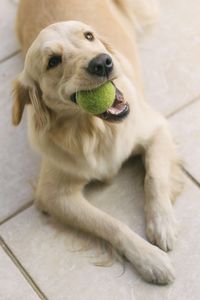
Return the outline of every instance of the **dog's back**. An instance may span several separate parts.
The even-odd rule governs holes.
[[[133,24],[138,28],[140,24],[145,25],[152,22],[157,17],[157,7],[154,0],[147,1],[143,0],[92,0],[92,4],[90,0],[81,1],[83,0],[21,0],[20,2],[17,19],[17,34],[24,53],[25,54],[33,41],[41,30],[45,27],[53,23],[70,20],[78,20],[90,25],[101,35],[107,39],[113,47],[130,59],[134,56],[135,43],[132,42],[134,35],[134,28]]]

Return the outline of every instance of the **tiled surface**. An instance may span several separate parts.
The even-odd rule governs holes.
[[[18,128],[12,128],[10,121],[11,97],[11,81],[22,68],[23,63],[19,55],[12,55],[18,48],[13,32],[16,7],[17,0],[2,0],[0,4],[0,35],[1,39],[0,58],[0,186],[1,193],[0,203],[0,233],[16,257],[33,280],[36,289],[39,288],[49,300],[98,300],[102,299],[109,300],[175,300],[195,300],[199,298],[200,292],[200,268],[199,264],[200,250],[200,201],[200,187],[195,181],[200,183],[199,159],[200,137],[200,123],[199,119],[200,109],[200,23],[199,19],[200,5],[199,0],[178,0],[170,1],[160,0],[162,11],[160,23],[155,27],[153,31],[140,40],[140,46],[147,98],[152,105],[166,115],[173,114],[169,119],[173,133],[179,144],[179,149],[186,163],[185,167],[194,179],[192,183],[188,178],[185,190],[175,205],[176,214],[180,222],[180,232],[178,242],[174,251],[169,254],[175,266],[177,278],[173,285],[166,287],[159,287],[148,284],[141,280],[130,265],[126,264],[125,274],[121,263],[116,263],[110,268],[98,267],[91,263],[104,261],[108,258],[104,255],[97,256],[101,253],[95,243],[90,250],[81,252],[75,250],[86,247],[88,238],[73,231],[40,214],[33,206],[24,210],[24,206],[32,201],[32,188],[30,184],[34,183],[38,168],[38,159],[29,148],[26,135],[26,123],[24,119]],[[127,163],[110,186],[94,185],[89,186],[85,192],[88,199],[102,209],[125,222],[144,238],[143,191],[143,172],[140,161],[133,159]],[[40,292],[38,296],[7,254],[0,247],[0,300],[13,300],[46,299]],[[11,55],[10,59],[5,58]]]
[[[0,248],[0,299],[3,300],[20,300],[24,299],[31,300],[38,300],[40,299],[32,288],[24,278],[23,276],[11,260],[5,253],[1,247]]]
[[[145,82],[146,94],[148,101],[153,107],[167,115],[194,98],[200,95],[200,90],[199,86],[200,78],[200,21],[199,17],[200,9],[200,0],[194,0],[190,2],[187,0],[178,0],[170,1],[160,0],[162,10],[159,25],[154,27],[151,33],[145,36],[141,41],[140,47],[141,49],[143,70]]]
[[[0,37],[1,41],[0,52],[0,61],[7,57],[18,50],[19,46],[16,40],[15,33],[15,21],[14,23],[15,18],[17,5],[16,4],[17,0],[1,0],[0,7]]]
[[[185,161],[185,167],[196,180],[200,183],[200,98],[199,100],[190,105],[169,119],[172,126],[172,130],[179,145],[180,153],[184,157]]]

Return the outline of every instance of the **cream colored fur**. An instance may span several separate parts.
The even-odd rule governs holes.
[[[26,56],[24,69],[16,80],[14,89],[13,122],[16,126],[20,121],[25,107],[27,103],[29,135],[30,143],[42,156],[42,164],[36,194],[36,203],[39,208],[46,211],[61,221],[102,238],[109,242],[131,262],[145,280],[160,284],[166,284],[174,280],[174,271],[166,252],[174,247],[177,234],[177,226],[171,202],[181,189],[181,174],[178,157],[165,119],[146,104],[143,96],[139,64],[132,20],[145,24],[152,21],[157,14],[155,6],[149,5],[149,1],[101,0],[87,1],[73,0],[21,0],[17,20],[17,30],[23,52]],[[147,237],[155,246],[141,238],[124,224],[89,204],[83,195],[82,190],[89,181],[95,179],[106,181],[116,175],[124,161],[133,154],[142,154],[146,170],[145,183],[145,197],[146,229]],[[114,70],[110,78],[123,93],[130,106],[130,113],[126,119],[119,123],[111,123],[85,113],[75,104],[70,101],[70,95],[78,90],[93,88],[104,82],[101,78],[92,78],[85,70],[90,60],[99,53],[108,53],[114,61]],[[49,56],[53,53],[62,55],[62,64],[51,70],[46,70]],[[94,33],[95,41],[91,42],[85,39],[83,32],[90,31]]]

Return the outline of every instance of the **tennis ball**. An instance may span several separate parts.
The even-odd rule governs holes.
[[[106,83],[100,86],[95,89],[88,91],[83,91],[77,92],[76,96],[76,100],[80,107],[89,113],[97,115],[105,112],[110,107],[111,107],[115,99],[115,95],[116,91],[114,85],[110,82],[106,82]]]

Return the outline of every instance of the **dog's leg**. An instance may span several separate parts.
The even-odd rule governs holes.
[[[68,179],[58,170],[43,164],[37,191],[37,203],[39,207],[66,224],[90,233],[108,241],[123,255],[133,264],[142,277],[148,281],[160,284],[167,284],[174,280],[174,272],[167,254],[162,251],[141,238],[127,226],[121,222],[95,207],[90,204],[84,197],[81,191],[81,181],[71,180]]]
[[[162,249],[166,251],[173,249],[177,236],[177,224],[170,198],[174,192],[175,188],[174,186],[175,182],[172,182],[173,174],[170,173],[175,169],[179,168],[175,147],[168,131],[166,128],[161,128],[156,133],[146,149],[145,158],[146,175],[145,178],[145,204],[146,226],[146,232],[148,239]]]

